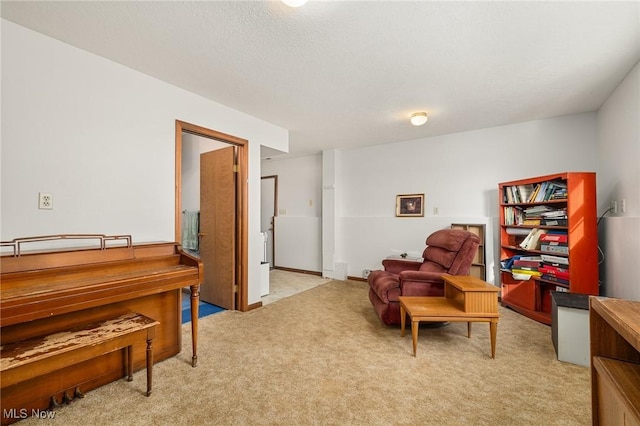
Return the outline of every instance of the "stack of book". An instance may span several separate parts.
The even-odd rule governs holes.
[[[540,276],[543,274],[539,270],[542,264],[542,258],[538,256],[519,256],[518,258],[514,259],[511,265],[511,270],[512,274],[518,274],[534,276]]]
[[[551,255],[541,255],[542,263],[538,270],[541,274],[539,278],[565,285],[569,285],[569,259],[564,257]]]
[[[560,231],[548,231],[546,234],[540,237],[540,249],[541,251],[553,254],[562,254],[566,255],[569,253],[568,242],[568,236],[566,232]]]
[[[562,209],[558,209],[545,212],[541,213],[542,219],[541,224],[547,226],[568,226],[568,220],[566,207]]]
[[[554,211],[551,207],[544,205],[536,205],[524,209],[524,218],[523,225],[535,225],[533,226],[541,225],[544,213],[548,213]]]

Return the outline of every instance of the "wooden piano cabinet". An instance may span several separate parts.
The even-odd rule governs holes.
[[[2,268],[0,296],[0,337],[3,344],[66,330],[81,323],[99,321],[130,312],[137,312],[159,322],[153,343],[155,363],[174,356],[181,351],[182,341],[181,307],[183,287],[190,287],[194,296],[191,300],[195,317],[191,324],[193,341],[192,366],[197,364],[197,309],[199,288],[203,275],[202,265],[200,261],[182,252],[176,243],[157,243],[95,250],[89,249],[86,254],[79,250],[42,253],[31,255],[24,253],[18,257],[4,256],[0,258]],[[125,351],[116,351],[2,389],[1,402],[3,413],[13,409],[47,409],[53,395],[59,401],[64,393],[78,388],[83,393],[124,377],[125,371]],[[146,367],[146,343],[133,344],[134,371]],[[8,419],[3,415],[2,424],[12,423],[16,419]],[[106,260],[101,262],[101,251]]]
[[[592,425],[609,425],[640,426],[640,302],[620,299],[590,297],[590,334],[592,390]]]

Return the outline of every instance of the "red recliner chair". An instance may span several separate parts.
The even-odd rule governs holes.
[[[369,298],[381,320],[386,324],[391,325],[400,324],[400,317],[399,296],[444,296],[444,283],[440,276],[446,273],[452,275],[468,275],[480,242],[479,237],[470,232],[457,229],[445,229],[434,232],[426,240],[427,246],[423,252],[423,262],[408,261],[397,259],[384,259],[382,263],[385,270],[372,271],[368,276],[369,292]]]

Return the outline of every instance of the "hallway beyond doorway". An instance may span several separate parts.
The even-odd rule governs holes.
[[[270,293],[261,299],[263,306],[276,301],[310,289],[331,281],[330,279],[315,275],[288,271],[276,269],[271,269],[269,276],[270,283],[269,287]]]

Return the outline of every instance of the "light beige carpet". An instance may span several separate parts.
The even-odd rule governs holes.
[[[413,425],[588,425],[591,421],[589,368],[557,361],[551,340],[551,329],[502,307],[498,331],[496,359],[491,360],[488,325],[474,324],[472,338],[466,338],[466,323],[454,323],[439,329],[420,329],[417,358],[412,356],[410,332],[402,339],[397,327],[383,326],[367,300],[367,283],[334,281],[246,313],[227,311],[200,320],[199,366],[190,367],[189,324],[183,326],[183,350],[178,356],[157,364],[154,369],[154,391],[150,398],[145,397],[145,372],[137,371],[132,382],[118,381],[88,393],[86,397],[58,410],[52,424],[79,425]],[[24,424],[48,424],[45,420],[27,419]]]

